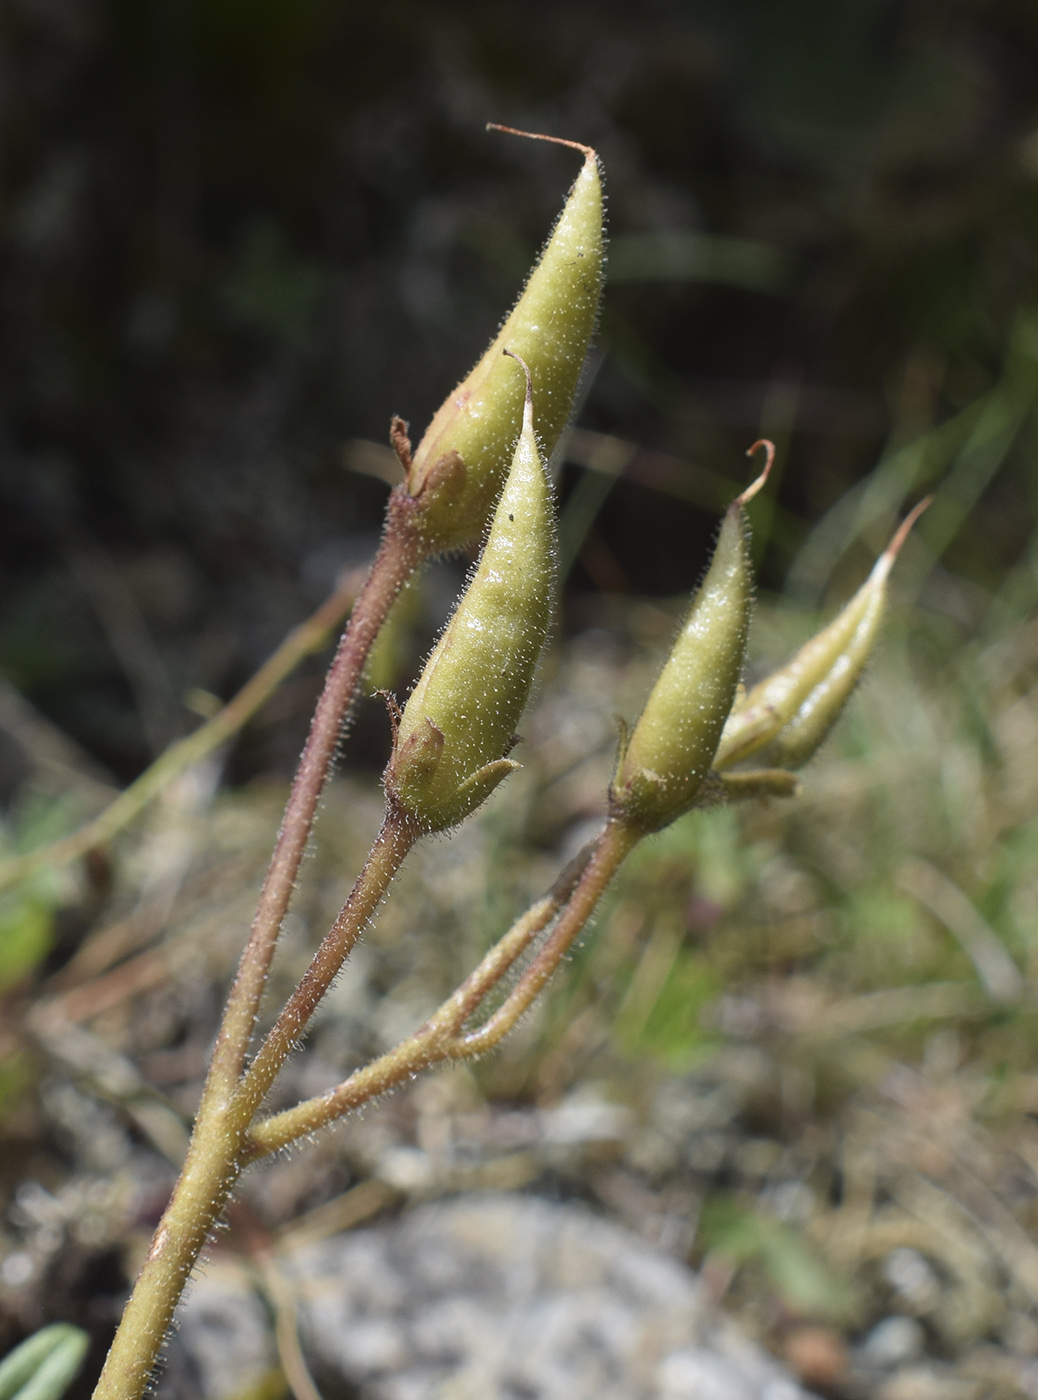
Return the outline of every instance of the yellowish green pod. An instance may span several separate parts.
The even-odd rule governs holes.
[[[738,762],[764,747],[791,721],[809,694],[825,680],[846,650],[860,625],[874,606],[876,598],[874,580],[870,577],[831,623],[802,647],[789,663],[761,681],[737,704],[725,726],[714,764],[719,769]]]
[[[554,513],[551,488],[534,432],[529,370],[521,433],[478,567],[403,710],[385,780],[388,797],[412,820],[428,831],[444,830],[467,817],[517,764],[507,758],[533,683],[536,667],[549,628],[555,579]],[[505,365],[515,375],[515,364]]]
[[[873,648],[885,608],[888,578],[895,559],[914,522],[930,503],[929,497],[911,510],[866,580],[835,621],[804,646],[791,663],[764,682],[747,697],[748,708],[759,690],[763,698],[755,703],[772,706],[774,729],[761,741],[742,746],[739,757],[766,745],[765,759],[777,767],[796,770],[809,760],[825,739],[861,677]]]
[[[550,456],[571,414],[574,397],[597,318],[604,274],[603,203],[599,163],[594,150],[570,141],[558,142],[584,152],[585,161],[552,233],[516,305],[482,359],[441,405],[414,453],[406,480],[411,494],[428,502],[420,524],[430,552],[459,548],[479,538],[504,480],[523,413],[523,389],[513,369],[501,356],[505,347],[527,363],[532,377],[537,435],[545,455]],[[445,489],[429,490],[440,483],[446,471],[450,482]]]
[[[687,618],[620,759],[611,794],[613,814],[628,824],[648,832],[662,829],[693,805],[713,762],[722,730],[733,704],[744,661],[754,590],[745,505],[762,486],[772,465],[773,449],[769,443],[766,471],[728,508],[707,574],[696,595]]]

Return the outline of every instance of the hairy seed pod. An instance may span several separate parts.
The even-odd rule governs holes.
[[[385,780],[387,794],[413,820],[429,831],[443,830],[464,820],[517,765],[506,757],[515,742],[515,730],[527,702],[550,621],[555,574],[554,515],[551,489],[534,432],[529,370],[521,430],[507,478],[479,564],[403,710]]]
[[[798,769],[810,759],[827,736],[862,675],[874,645],[885,608],[888,579],[893,563],[913,524],[931,502],[927,497],[908,514],[865,582],[837,618],[802,649],[790,664],[760,684],[747,698],[747,709],[754,704],[771,708],[772,730],[757,742],[742,745],[736,752],[738,758],[763,746],[765,759],[779,768]]]
[[[523,393],[513,368],[501,358],[506,347],[529,365],[533,385],[536,433],[546,456],[550,456],[570,416],[577,386],[597,318],[604,273],[603,202],[598,157],[592,149],[572,142],[560,141],[585,153],[585,161],[553,231],[519,299],[499,333],[467,378],[454,389],[434,416],[410,463],[407,483],[410,494],[424,500],[421,527],[431,552],[460,548],[479,537],[505,477],[523,413]],[[448,482],[439,485],[446,470]]]
[[[693,805],[714,759],[721,733],[735,697],[743,665],[754,590],[745,505],[765,482],[773,457],[773,447],[767,442],[768,455],[762,475],[731,504],[724,518],[711,564],[680,633],[621,756],[610,796],[615,817],[648,833],[665,827]]]

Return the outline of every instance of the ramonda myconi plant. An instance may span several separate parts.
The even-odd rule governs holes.
[[[565,425],[596,316],[602,277],[602,210],[598,158],[582,145],[585,162],[550,242],[501,333],[470,375],[448,398],[412,456],[404,424],[396,419],[392,438],[408,475],[390,498],[383,542],[336,656],[299,766],[252,929],[228,998],[183,1171],[152,1241],[95,1392],[99,1400],[138,1400],[147,1387],[185,1282],[245,1167],[302,1138],[435,1063],[477,1056],[498,1044],[542,990],[582,931],[625,857],[639,842],[696,805],[763,795],[790,796],[797,788],[793,773],[821,741],[857,679],[875,637],[889,570],[911,516],[849,609],[773,678],[738,698],[753,595],[745,506],[765,482],[774,449],[765,441],[766,470],[734,500],[723,521],[713,560],[639,719],[624,739],[602,829],[541,899],[523,913],[428,1021],[400,1043],[326,1093],[265,1117],[263,1099],[415,842],[463,821],[516,765],[509,756],[549,626],[555,590],[554,501],[543,463]],[[394,712],[394,746],[384,779],[384,821],[345,904],[260,1046],[250,1045],[275,946],[341,726],[373,641],[400,586],[425,557],[478,538],[490,520],[481,558],[403,710]],[[726,771],[758,749],[770,767]],[[485,998],[512,973],[504,999],[488,1012]]]

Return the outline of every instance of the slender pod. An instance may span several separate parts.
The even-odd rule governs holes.
[[[428,831],[442,830],[463,820],[517,764],[506,758],[530,692],[550,621],[555,579],[554,513],[551,489],[534,431],[530,370],[509,350],[504,351],[526,371],[527,390],[522,425],[512,462],[479,565],[403,710],[385,780],[388,798]]]
[[[779,723],[761,741],[741,748],[738,757],[764,746],[764,759],[778,768],[797,769],[807,762],[825,739],[862,676],[884,615],[890,570],[912,526],[933,499],[928,497],[916,505],[899,527],[886,550],[878,558],[868,578],[834,622],[803,647],[791,663],[757,687],[772,705]]]
[[[744,507],[766,482],[775,451],[771,443],[759,442],[750,451],[765,446],[768,455],[763,473],[728,507],[708,571],[675,644],[621,756],[610,796],[614,815],[627,824],[648,832],[661,829],[693,805],[714,759],[721,733],[734,701],[742,669],[754,592],[748,528]]]
[[[765,747],[790,723],[815,689],[825,684],[835,668],[846,671],[845,657],[863,627],[862,638],[874,638],[889,572],[906,536],[932,498],[925,498],[909,513],[866,581],[834,620],[801,648],[789,663],[761,681],[736,705],[725,726],[715,762],[717,768],[726,767]]]
[[[528,364],[533,384],[536,431],[546,457],[550,456],[570,416],[577,386],[597,319],[604,274],[603,205],[600,165],[595,151],[579,143],[539,135],[534,137],[580,150],[586,158],[553,231],[516,304],[493,342],[465,380],[444,400],[409,462],[404,447],[397,446],[408,467],[408,491],[423,502],[421,527],[430,552],[460,548],[479,537],[505,477],[523,413],[523,393],[513,369],[501,360],[506,347]],[[496,130],[512,132],[512,128],[492,126]]]

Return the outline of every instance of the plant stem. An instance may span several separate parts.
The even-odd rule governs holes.
[[[323,1094],[258,1122],[251,1131],[245,1147],[246,1161],[253,1161],[294,1142],[399,1084],[402,1080],[446,1057],[447,1048],[459,1026],[558,911],[549,896],[534,904],[485,957],[470,976],[417,1032],[382,1056],[351,1074],[344,1082]]]
[[[186,1281],[241,1172],[246,1131],[278,1068],[384,893],[417,833],[403,821],[389,816],[343,910],[271,1034],[246,1083],[242,1083],[244,1063],[273,954],[342,727],[371,646],[398,592],[427,552],[417,524],[417,503],[401,488],[391,494],[381,547],[337,650],[302,755],[252,927],[218,1035],[185,1165],[137,1280],[95,1391],[95,1400],[139,1400],[148,1383]]]
[[[387,523],[378,555],[355,605],[316,708],[257,907],[249,939],[244,949],[214,1050],[209,1082],[229,1097],[241,1075],[279,931],[286,914],[317,809],[346,716],[372,644],[397,594],[426,553],[420,532],[415,526],[417,502],[400,487],[391,494],[387,510]]]
[[[382,897],[418,833],[396,815],[390,812],[341,913],[268,1038],[237,1093],[227,1094],[211,1064],[184,1168],[158,1228],[115,1337],[93,1400],[139,1400],[147,1385],[185,1283],[246,1162],[244,1148],[249,1124],[278,1069]]]
[[[411,848],[421,834],[420,828],[390,808],[363,868],[345,905],[315,954],[308,969],[293,992],[234,1093],[235,1104],[253,1116],[291,1050],[297,1044],[315,1009],[341,968]]]
[[[248,1160],[255,1160],[296,1141],[434,1064],[450,1059],[465,1059],[482,1053],[499,1043],[538,995],[586,924],[621,863],[642,834],[612,819],[597,839],[560,878],[551,893],[533,905],[493,947],[469,977],[415,1034],[328,1092],[254,1124],[243,1147]],[[481,1026],[465,1035],[462,1027],[484,998],[557,914],[559,922],[501,1007]]]
[[[211,1114],[199,1115],[181,1176],[159,1225],[112,1344],[94,1395],[94,1400],[137,1400],[147,1388],[179,1298],[212,1226],[222,1211],[239,1172],[237,1159],[246,1125],[238,1114],[220,1119]]]
[[[620,820],[611,818],[606,824],[583,876],[548,938],[505,1001],[485,1023],[451,1042],[450,1052],[451,1058],[467,1058],[481,1054],[497,1045],[515,1025],[547,983],[580,934],[623,861],[643,836],[642,832]]]

